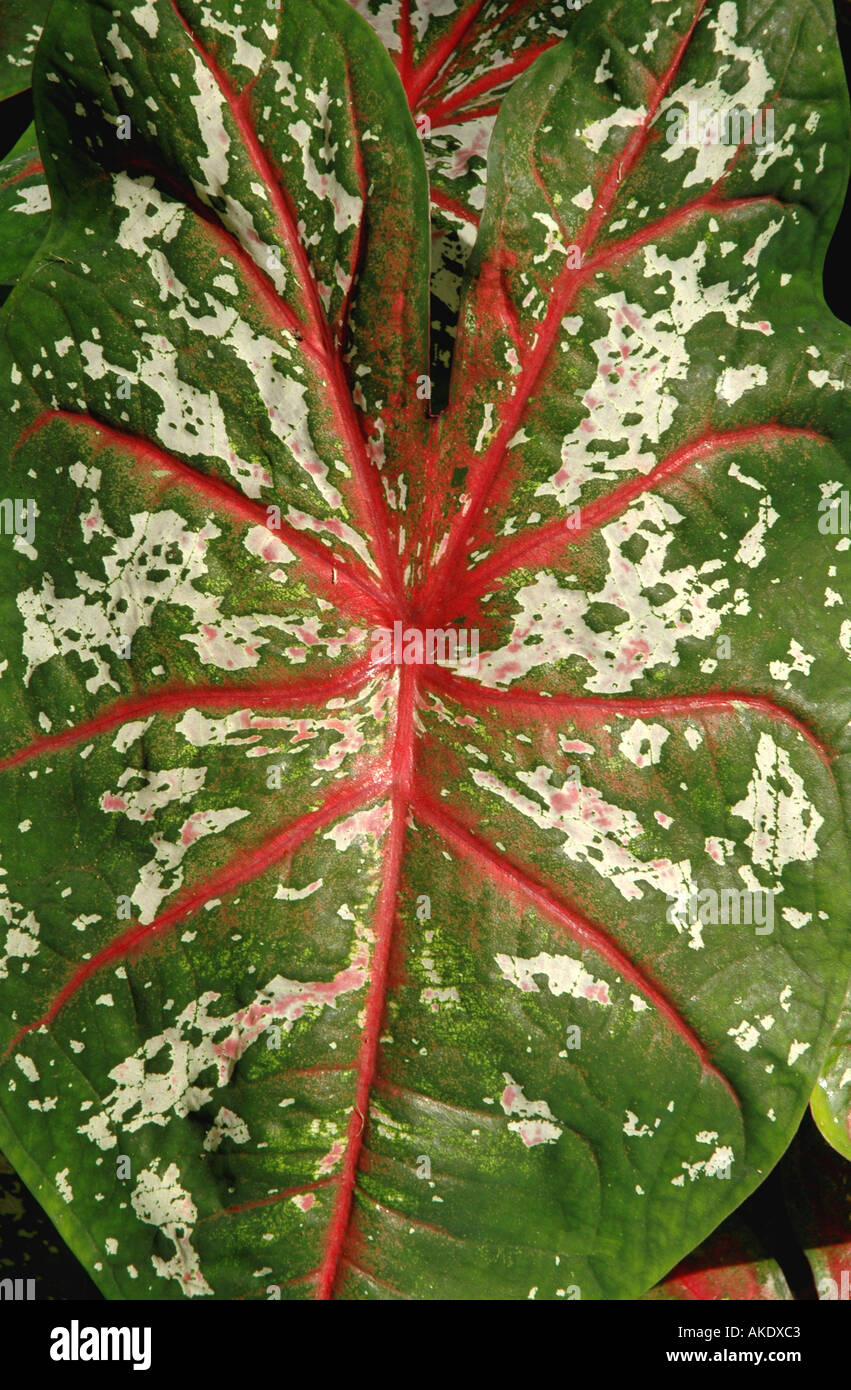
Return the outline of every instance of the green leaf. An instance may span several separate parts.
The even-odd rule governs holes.
[[[50,200],[33,126],[30,126],[7,159],[0,164],[0,286],[11,286],[16,283],[24,268],[43,240],[49,221]]]
[[[53,212],[48,237],[3,310],[0,395],[7,500],[1,549],[2,866],[0,1144],[109,1297],[628,1299],[649,1289],[751,1193],[789,1144],[819,1073],[851,974],[844,808],[849,704],[848,546],[842,532],[848,334],[825,311],[818,272],[846,179],[847,102],[828,6],[595,2],[510,90],[493,129],[483,222],[465,280],[449,410],[433,421],[416,389],[428,363],[428,194],[423,153],[401,83],[377,37],[344,0],[242,7],[56,2],[39,50],[33,90]],[[710,96],[725,107],[772,104],[774,144],[675,146],[668,116]],[[481,641],[478,666],[434,662],[430,639],[445,631]]]
[[[4,300],[43,237],[48,221],[49,200],[34,127],[31,122],[0,163],[0,304]],[[51,0],[5,0],[0,19],[0,102],[13,97],[19,98],[3,107],[3,127],[7,140],[15,139],[9,132],[27,121],[27,114],[20,119],[18,107],[28,99],[18,96],[30,88],[33,58]]]
[[[0,15],[0,101],[26,90],[30,85],[34,55],[50,5],[52,0],[5,0]]]

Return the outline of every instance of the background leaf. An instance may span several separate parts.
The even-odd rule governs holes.
[[[4,0],[0,21],[0,101],[26,90],[30,86],[32,67],[35,51],[52,0]]]
[[[541,54],[568,34],[574,17],[588,0],[547,4],[535,0],[459,0],[435,6],[428,0],[349,0],[372,25],[393,59],[423,143],[430,179],[432,239],[431,301],[431,403],[436,415],[446,404],[461,284],[484,204],[487,176],[487,158],[494,122],[507,91]]]
[[[804,1123],[781,1167],[781,1176],[794,1232],[804,1250],[812,1272],[818,1298],[823,1301],[848,1301],[851,1297],[851,1171],[846,1161],[824,1143],[823,1137],[811,1123]]]
[[[0,167],[0,293],[5,289],[4,299],[43,240],[49,221],[49,196],[33,127],[30,127]]]

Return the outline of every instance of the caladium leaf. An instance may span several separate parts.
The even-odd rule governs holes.
[[[34,130],[31,126],[5,161],[0,164],[0,287],[12,287],[43,240],[49,220],[50,201]]]
[[[26,90],[30,85],[33,61],[36,49],[50,5],[51,0],[4,0],[0,20],[0,101]]]
[[[846,334],[826,316],[817,273],[844,183],[845,96],[827,7],[594,3],[512,88],[494,127],[483,223],[467,279],[450,410],[431,423],[415,387],[428,362],[428,205],[424,156],[400,81],[370,28],[343,0],[241,6],[57,1],[39,50],[34,92],[53,208],[49,238],[5,307],[0,382],[12,536],[2,550],[5,923],[0,1143],[110,1296],[629,1298],[647,1289],[738,1205],[789,1144],[816,1077],[849,981],[848,872],[842,817],[849,636],[843,609],[849,547],[818,522],[842,510]],[[698,98],[775,110],[774,145],[682,148],[664,140],[665,115]],[[433,664],[428,640],[442,630],[482,639],[478,669]]]
[[[350,0],[354,8],[372,24],[394,61],[420,135],[430,177],[432,237],[431,377],[427,387],[434,414],[445,405],[462,281],[485,201],[488,150],[494,123],[505,94],[541,54],[567,36],[573,19],[589,0],[444,0],[436,6],[432,0]]]

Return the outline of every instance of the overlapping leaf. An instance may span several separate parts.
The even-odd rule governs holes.
[[[30,85],[33,58],[50,0],[21,4],[15,1],[4,6],[0,19],[0,95],[4,157],[0,164],[0,304],[5,299],[30,257],[37,249],[46,229],[49,198],[34,131],[31,124],[16,141],[16,136],[27,119],[25,114],[22,120],[18,110]]]
[[[31,126],[6,160],[0,166],[0,293],[6,296],[43,240],[49,221],[49,197],[34,132]]]
[[[241,7],[57,2],[40,50],[35,93],[54,211],[48,240],[3,313],[6,488],[22,505],[2,548],[5,943],[0,942],[4,1042],[0,1142],[110,1296],[628,1298],[648,1289],[755,1187],[795,1133],[835,1024],[849,977],[845,793],[849,544],[819,523],[846,485],[845,335],[826,318],[817,273],[843,184],[846,104],[826,7],[594,3],[513,87],[495,124],[483,224],[467,277],[450,410],[432,423],[416,388],[428,362],[428,212],[425,161],[403,89],[374,34],[343,0]],[[773,104],[773,145],[680,147],[665,140],[668,113],[710,96],[723,106]],[[475,676],[377,657],[374,636],[396,622],[415,630],[477,629],[483,655]],[[689,917],[695,893],[770,899],[771,927]]]
[[[430,397],[434,414],[445,406],[448,375],[454,345],[460,288],[485,201],[488,151],[494,123],[503,99],[513,84],[543,52],[567,36],[573,18],[590,0],[462,0],[435,5],[429,0],[349,0],[353,7],[372,24],[394,61],[420,135],[430,177],[432,238],[431,365]]]

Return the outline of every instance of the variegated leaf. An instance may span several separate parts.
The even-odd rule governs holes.
[[[50,0],[4,0],[0,20],[0,101],[26,90],[30,84],[34,55],[50,5]]]
[[[433,422],[416,388],[428,365],[428,196],[424,156],[402,84],[374,33],[344,0],[243,4],[239,19],[217,4],[57,0],[39,50],[34,90],[54,214],[48,240],[2,314],[3,442],[13,535],[2,538],[3,916],[0,1141],[107,1294],[126,1297],[625,1298],[643,1293],[744,1199],[789,1144],[820,1068],[849,979],[847,849],[843,829],[849,651],[847,538],[841,535],[847,334],[826,315],[817,274],[844,183],[847,107],[827,5],[594,1],[513,86],[495,123],[482,228],[467,272],[450,408]],[[672,116],[696,99],[775,112],[774,143],[687,147],[666,140]],[[429,660],[429,636],[446,631],[480,641],[479,664],[453,670]]]
[[[6,160],[0,163],[0,295],[6,296],[43,240],[49,220],[50,200],[33,128],[30,127]]]

